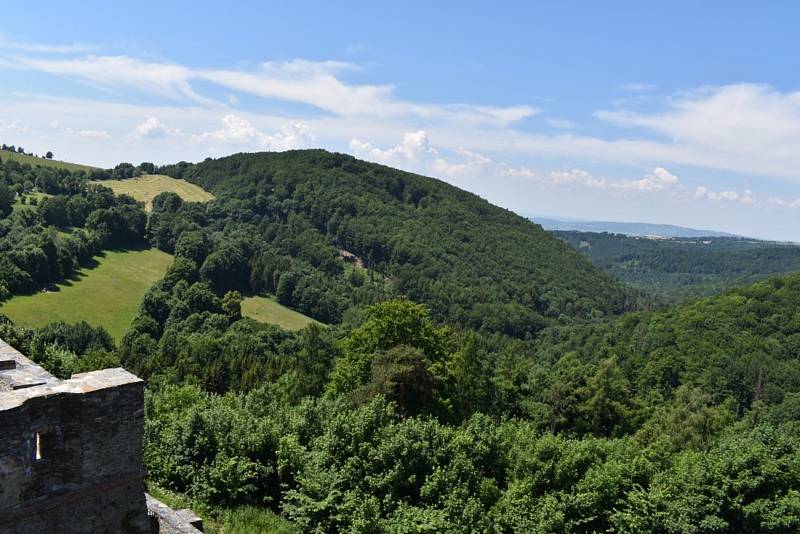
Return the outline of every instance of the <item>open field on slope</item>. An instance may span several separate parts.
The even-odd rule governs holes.
[[[299,330],[312,323],[317,322],[313,319],[282,305],[271,297],[257,296],[248,296],[243,299],[242,306],[242,315],[263,323],[274,324],[288,330]]]
[[[84,268],[72,279],[57,284],[57,290],[14,297],[0,307],[0,313],[8,316],[16,323],[24,326],[37,327],[56,321],[72,323],[84,320],[94,326],[103,326],[118,343],[129,327],[147,289],[165,273],[172,260],[170,255],[156,249],[128,251],[108,251],[102,256],[97,258],[97,264],[91,268]]]
[[[20,154],[4,150],[0,150],[0,159],[4,162],[11,160],[17,161],[22,164],[28,164],[32,166],[38,166],[67,169],[72,172],[81,170],[86,171],[91,171],[94,167],[57,160],[51,160],[26,154]]]
[[[121,180],[106,180],[95,182],[110,188],[117,194],[127,194],[139,201],[144,202],[148,211],[152,209],[152,199],[160,193],[167,191],[177,193],[184,201],[199,202],[206,202],[214,198],[212,194],[193,184],[182,180],[163,175],[144,175],[140,177]]]

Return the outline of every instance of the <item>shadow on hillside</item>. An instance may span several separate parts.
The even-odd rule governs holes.
[[[114,248],[102,251],[78,266],[75,271],[68,276],[57,281],[48,283],[44,286],[26,293],[20,293],[16,295],[33,295],[39,293],[57,293],[64,287],[71,287],[84,278],[94,269],[100,265],[100,260],[106,258],[108,252],[117,252],[121,253],[138,252],[142,252],[153,248],[144,244],[140,246]]]

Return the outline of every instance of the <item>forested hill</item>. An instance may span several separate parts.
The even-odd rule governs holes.
[[[236,218],[276,222],[299,228],[309,225],[333,245],[361,257],[369,269],[388,274],[396,292],[429,306],[435,318],[473,328],[501,332],[520,337],[531,334],[551,318],[562,316],[581,317],[614,314],[633,307],[632,295],[564,243],[548,235],[538,225],[460,189],[438,180],[320,150],[277,153],[240,154],[192,165],[183,163],[161,169],[164,173],[196,183],[229,205],[238,201]]]

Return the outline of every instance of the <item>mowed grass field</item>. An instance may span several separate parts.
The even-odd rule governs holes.
[[[167,191],[176,193],[184,200],[192,202],[206,202],[214,199],[213,195],[198,186],[182,180],[162,175],[144,175],[140,177],[122,180],[106,180],[95,182],[110,188],[117,194],[128,194],[137,200],[145,203],[147,212],[152,209],[152,199],[160,193]]]
[[[242,306],[242,315],[263,323],[275,324],[286,330],[299,330],[312,323],[319,323],[313,319],[286,307],[277,302],[274,298],[261,296],[248,296],[243,299]]]
[[[15,296],[0,307],[0,314],[5,314],[17,324],[30,327],[39,327],[55,321],[73,323],[83,320],[94,326],[103,326],[118,343],[129,327],[148,288],[163,276],[172,261],[172,256],[156,249],[129,251],[108,251],[102,256],[97,258],[97,265],[90,269],[84,268],[73,279],[57,284],[57,291],[41,292],[31,295]]]
[[[11,160],[17,161],[22,164],[28,164],[32,166],[38,166],[67,169],[71,172],[75,172],[81,170],[89,172],[94,169],[94,167],[57,160],[51,160],[26,154],[20,154],[4,150],[0,150],[0,159],[4,162]]]

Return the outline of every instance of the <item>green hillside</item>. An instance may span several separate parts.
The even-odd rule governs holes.
[[[677,302],[686,298],[716,294],[738,285],[746,285],[771,276],[800,271],[800,245],[771,242],[740,238],[720,237],[653,239],[604,233],[554,231],[553,235],[565,241],[614,278],[657,296],[666,302]]]
[[[30,327],[40,327],[56,321],[71,323],[84,321],[93,326],[103,326],[118,343],[129,327],[147,289],[164,274],[171,261],[171,256],[154,249],[135,251],[110,251],[97,258],[96,266],[79,270],[71,279],[57,284],[49,290],[29,295],[16,296],[0,306],[0,314],[6,315],[18,324]]]
[[[48,159],[41,157],[37,157],[27,154],[22,154],[5,150],[0,150],[0,161],[4,162],[11,161],[15,161],[21,164],[67,170],[71,172],[82,171],[88,172],[94,170],[94,167],[52,159]]]
[[[242,310],[242,315],[263,323],[276,325],[287,330],[299,330],[315,322],[314,320],[290,309],[283,306],[271,298],[263,296],[250,296],[243,299],[241,306]]]
[[[497,331],[520,337],[530,336],[549,319],[561,316],[586,317],[619,313],[634,306],[631,295],[564,244],[531,222],[441,181],[323,151],[310,150],[279,153],[241,154],[195,165],[169,167],[161,171],[187,180],[242,208],[297,227],[302,223],[304,231],[362,258],[369,268],[390,276],[397,293],[428,305],[437,319],[489,331]]]

